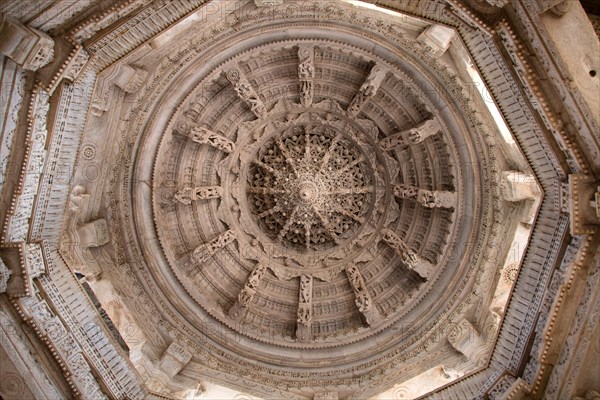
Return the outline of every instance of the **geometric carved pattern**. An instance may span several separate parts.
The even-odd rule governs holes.
[[[247,190],[252,210],[262,227],[269,235],[288,246],[323,249],[334,245],[339,242],[364,221],[364,216],[374,201],[372,183],[368,177],[365,159],[356,148],[333,131],[323,126],[306,125],[290,127],[280,136],[259,151]]]

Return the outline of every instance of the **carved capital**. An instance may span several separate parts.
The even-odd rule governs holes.
[[[185,348],[175,342],[172,342],[167,349],[163,352],[158,365],[161,370],[171,378],[178,374],[189,362],[192,356]]]
[[[471,323],[465,319],[462,319],[448,335],[448,340],[453,347],[467,357],[471,361],[478,364],[484,360],[485,356],[485,343]]]
[[[434,57],[441,57],[449,47],[455,35],[455,30],[442,25],[434,24],[425,29],[416,40],[428,46],[432,50],[430,50]]]
[[[11,19],[0,13],[0,44],[0,52],[14,61],[25,69],[33,71],[38,70],[52,61],[54,57],[54,41],[46,34],[33,28],[31,28]]]
[[[501,189],[504,199],[511,202],[516,202],[524,200],[534,200],[539,197],[541,193],[534,177],[519,171],[502,171],[502,178]]]
[[[90,107],[93,114],[99,116],[109,109],[111,103],[110,99],[114,96],[114,91],[117,87],[127,93],[134,93],[140,88],[147,76],[147,72],[143,70],[123,63],[118,63],[106,69],[98,76]]]

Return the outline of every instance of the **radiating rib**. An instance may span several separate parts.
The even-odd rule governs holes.
[[[284,189],[279,189],[264,187],[249,187],[247,190],[248,193],[267,194],[280,194],[289,193],[289,191]]]
[[[337,188],[327,193],[330,193],[328,194],[340,195],[357,194],[372,193],[374,189],[373,186],[362,186],[364,187],[344,188]]]
[[[277,212],[281,211],[281,208],[278,206],[276,206],[272,208],[268,210],[267,210],[257,216],[260,218],[262,218],[268,215],[271,215]]]
[[[305,223],[305,234],[306,248],[309,249],[310,245],[310,241],[311,237],[310,234],[310,230],[311,224],[309,223]]]
[[[321,172],[326,165],[333,154],[333,151],[335,147],[341,138],[341,137],[338,133],[332,140],[322,160],[319,168],[319,172]]]
[[[290,214],[286,223],[282,228],[278,235],[278,240],[282,240],[285,235],[289,230],[294,221],[295,217],[296,214],[299,208],[299,205],[296,205],[291,214]]]
[[[330,221],[324,216],[314,207],[313,206],[313,210],[320,220],[328,235],[333,239],[336,244],[339,244],[339,239],[338,237],[333,230],[332,230]]]
[[[361,217],[352,213],[349,211],[343,208],[338,205],[336,205],[335,210],[336,211],[341,214],[350,218],[362,224],[364,222],[364,218]]]
[[[364,159],[362,155],[361,156],[350,163],[349,163],[343,167],[343,168],[337,171],[337,174],[340,174],[351,168],[356,165],[364,161]]]
[[[268,165],[258,160],[254,160],[253,162],[257,165],[269,172],[270,172],[275,175],[277,175],[277,171]]]
[[[292,169],[293,173],[297,176],[297,170],[293,160],[293,158],[289,153],[287,149],[281,140],[281,138],[277,138],[275,142],[285,158],[287,163],[289,164]]]

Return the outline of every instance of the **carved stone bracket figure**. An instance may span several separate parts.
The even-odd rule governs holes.
[[[201,264],[207,261],[211,257],[219,250],[223,248],[234,241],[236,238],[234,231],[228,230],[207,243],[199,246],[195,249],[191,257],[196,263]]]
[[[218,186],[206,186],[202,187],[184,187],[179,190],[174,196],[175,201],[186,205],[190,205],[193,201],[200,200],[205,200],[217,198],[221,197],[222,188]]]
[[[472,362],[477,365],[485,361],[485,353],[486,351],[485,342],[470,322],[463,318],[449,333],[448,340],[453,347],[467,357]]]
[[[299,299],[297,317],[297,326],[296,335],[299,341],[305,342],[312,340],[311,326],[312,328],[312,307],[313,277],[308,275],[302,275],[300,278]]]
[[[223,136],[209,130],[205,128],[199,127],[192,128],[190,133],[189,138],[193,141],[200,144],[207,144],[215,148],[227,153],[232,153],[235,148],[235,143]]]
[[[405,199],[417,200],[419,196],[419,189],[413,186],[402,184],[398,184],[393,187],[393,191],[395,196],[400,198]]]
[[[441,128],[436,118],[426,120],[414,127],[409,129],[392,134],[381,140],[379,143],[380,148],[384,151],[388,151],[398,146],[407,146],[411,144],[416,144],[420,143],[427,138],[438,133],[441,129]]]
[[[433,269],[433,265],[427,261],[418,256],[418,254],[408,247],[400,238],[396,233],[389,229],[384,229],[383,241],[387,243],[400,257],[401,259],[409,269],[413,270],[419,274],[422,278],[427,279]]]
[[[228,315],[232,318],[239,321],[246,315],[247,309],[251,302],[265,273],[267,268],[265,264],[258,263],[250,274],[243,288],[238,295],[237,299],[233,306],[230,309]]]
[[[420,203],[423,206],[427,208],[454,208],[456,201],[456,193],[447,191],[432,191],[414,187],[409,185],[400,184],[394,186],[394,196],[404,199],[410,199]]]
[[[347,111],[350,116],[356,116],[362,109],[368,100],[375,95],[386,76],[387,72],[381,65],[374,65],[369,74],[353,99]]]
[[[372,325],[380,319],[380,316],[367,289],[364,279],[358,268],[355,264],[350,264],[345,270],[350,283],[355,295],[355,303],[358,309],[363,315],[367,324]]]
[[[298,55],[299,59],[298,75],[300,83],[300,98],[302,106],[308,107],[312,105],[313,99],[313,82],[315,74],[314,57],[314,46],[299,45]]]
[[[119,63],[108,68],[99,75],[91,102],[90,109],[93,115],[97,116],[101,116],[103,112],[107,111],[112,103],[110,99],[114,94],[113,90],[117,87],[127,93],[135,93],[142,85],[148,73],[143,70],[123,63]]]
[[[250,108],[253,113],[259,118],[265,117],[267,113],[266,108],[256,92],[249,82],[238,68],[232,67],[226,74],[227,78],[232,85],[237,94]]]
[[[0,45],[0,53],[10,58],[25,69],[32,71],[38,70],[52,61],[54,57],[54,42],[50,36],[36,29],[24,25],[17,21],[7,18],[4,14],[0,13]]]

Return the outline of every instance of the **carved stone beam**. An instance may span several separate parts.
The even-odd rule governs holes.
[[[518,202],[524,200],[536,200],[541,194],[541,193],[534,177],[519,171],[503,171],[502,176],[501,191],[505,200],[512,202]]]
[[[386,76],[387,72],[380,64],[375,64],[372,69],[350,104],[347,111],[349,115],[355,117],[362,109],[370,98],[374,97]]]
[[[486,351],[485,342],[470,322],[463,318],[449,333],[448,340],[453,347],[467,357],[471,361],[478,365],[485,361],[485,355]]]
[[[259,118],[265,117],[267,113],[265,105],[259,97],[255,90],[243,74],[242,71],[235,67],[233,67],[227,71],[226,76],[229,81],[233,86],[237,94],[250,108],[253,113]]]
[[[305,342],[312,340],[312,331],[311,333],[313,311],[312,310],[313,277],[308,275],[300,275],[299,299],[297,317],[297,326],[296,335],[299,341]]]
[[[244,318],[247,312],[247,309],[258,289],[258,287],[267,269],[266,264],[258,263],[250,274],[243,288],[239,293],[236,301],[229,311],[228,315],[232,318],[238,321]]]
[[[411,144],[416,144],[420,143],[427,138],[439,132],[441,128],[438,121],[435,119],[429,119],[422,122],[413,128],[395,133],[381,140],[379,143],[380,148],[384,151],[388,151],[398,146],[407,146]]]
[[[19,22],[6,17],[4,14],[0,13],[0,49],[0,53],[10,58],[25,69],[32,71],[38,70],[52,61],[54,57],[54,42],[50,36],[36,29],[24,25]]]
[[[404,199],[410,199],[415,201],[427,208],[454,208],[456,203],[456,193],[448,191],[432,191],[423,189],[408,185],[400,184],[394,186],[393,190],[396,197]]]
[[[174,201],[184,204],[189,205],[194,201],[199,200],[205,200],[217,198],[221,197],[222,188],[219,186],[205,186],[201,187],[184,187],[179,190],[174,196]]]
[[[434,266],[430,263],[422,258],[405,244],[396,233],[389,229],[384,229],[383,241],[387,243],[397,254],[409,269],[413,270],[419,274],[422,278],[427,279],[433,270]]]
[[[371,325],[377,322],[381,318],[375,306],[367,289],[364,278],[355,264],[351,264],[344,269],[354,292],[355,298],[355,303],[358,309],[363,315],[367,324]]]
[[[215,254],[219,250],[223,248],[234,241],[236,238],[234,231],[230,230],[226,231],[209,242],[201,245],[196,248],[193,252],[191,258],[198,264],[202,264]]]
[[[314,47],[306,45],[299,45],[298,55],[299,61],[298,73],[300,84],[300,98],[302,106],[308,107],[312,105],[313,99],[313,82],[315,74],[314,57]]]
[[[193,127],[189,135],[190,140],[200,144],[207,144],[215,148],[227,153],[232,153],[235,149],[235,143],[232,141],[221,135],[211,131],[205,128],[199,127]]]
[[[173,341],[163,353],[160,359],[158,366],[169,378],[173,378],[176,375],[188,364],[193,355],[180,345]]]

